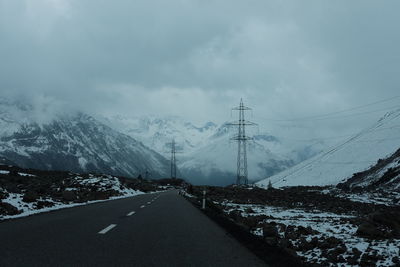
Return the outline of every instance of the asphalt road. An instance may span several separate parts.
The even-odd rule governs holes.
[[[226,233],[226,232],[174,191],[163,193],[149,194],[123,199],[99,203],[56,211],[9,221],[0,222],[0,266],[138,266],[266,266],[258,258]]]

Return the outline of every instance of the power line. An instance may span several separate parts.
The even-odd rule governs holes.
[[[342,135],[317,138],[303,139],[296,139],[284,137],[281,139],[286,139],[298,142],[304,142],[321,141],[326,140],[337,139],[341,138],[350,137],[355,135],[359,132],[351,134],[346,135]],[[368,132],[365,133],[381,131],[391,129],[400,128],[400,125],[392,125],[394,126],[380,128],[376,129],[372,129]]]
[[[320,164],[327,164],[342,165],[350,165],[354,164],[369,163],[376,163],[376,161],[362,161],[346,162],[331,162],[323,161],[325,162],[320,162]]]
[[[318,118],[314,119],[315,121],[331,119],[339,119],[348,118],[356,116],[360,116],[370,114],[372,113],[384,111],[391,110],[398,108],[400,108],[400,105],[395,105],[397,106],[386,107],[386,108],[369,111],[359,113],[355,113],[341,116],[335,116],[322,118]]]
[[[318,115],[308,116],[295,118],[287,119],[279,119],[263,118],[263,119],[271,121],[283,122],[288,121],[292,121],[313,120],[317,120],[332,119],[348,117],[353,116],[357,116],[372,113],[400,107],[400,105],[393,106],[384,108],[385,109],[381,109],[359,113],[350,114],[342,116],[333,116],[335,115],[351,111],[356,110],[375,105],[386,102],[392,101],[396,99],[400,98],[400,96],[394,96],[394,97],[371,103],[359,106],[334,112]]]
[[[382,141],[395,140],[399,140],[400,138],[400,137],[396,137],[392,138],[387,138],[377,139],[361,140],[355,141],[358,142],[378,142]]]
[[[333,139],[337,139],[342,138],[354,136],[354,134],[349,134],[347,135],[333,136],[321,138],[317,138],[303,139],[298,139],[286,138],[282,138],[285,139],[292,140],[298,142],[305,142],[320,141]]]

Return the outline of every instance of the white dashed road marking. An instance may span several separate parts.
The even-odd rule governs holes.
[[[145,208],[145,205],[143,205],[139,208]]]
[[[130,212],[126,215],[129,216],[133,216],[131,215],[135,214],[135,211],[131,211],[133,212]]]
[[[99,232],[97,233],[100,234],[105,234],[112,229],[117,226],[116,224],[112,224],[110,225]]]

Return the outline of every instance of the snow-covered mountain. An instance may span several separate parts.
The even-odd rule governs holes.
[[[198,127],[178,117],[174,116],[159,117],[153,116],[129,117],[118,115],[117,116],[107,117],[100,117],[99,120],[113,128],[116,129],[141,141],[149,147],[160,153],[168,155],[171,149],[170,144],[174,138],[180,149],[186,153],[194,150],[201,146],[205,145],[210,137],[215,134],[215,130],[217,129],[217,125],[211,122],[207,122],[204,126]]]
[[[52,115],[50,119],[39,118],[31,106],[1,99],[0,104],[0,158],[24,168],[34,168],[48,170],[66,170],[78,172],[98,172],[133,177],[148,170],[155,177],[167,177],[169,165],[168,161],[162,156],[131,137],[114,130],[98,121],[92,117],[81,113],[76,113],[72,115]]]
[[[387,157],[394,153],[400,146],[400,110],[396,110],[388,113],[372,126],[360,132],[356,135],[346,141],[311,158],[285,171],[257,183],[262,186],[266,186],[270,180],[275,187],[303,185],[335,185],[351,177],[353,173],[364,171],[376,163],[378,159],[382,159]]]
[[[195,184],[202,184],[225,185],[235,182],[236,176],[237,152],[237,144],[230,141],[230,137],[235,134],[235,129],[231,128],[226,124],[218,125],[212,122],[208,122],[199,127],[178,117],[131,117],[116,116],[101,119],[105,124],[129,135],[168,157],[173,137],[183,152],[177,155],[178,167],[182,175],[191,182]],[[267,133],[259,133],[254,136],[254,142],[249,142],[248,153],[249,179],[253,181],[269,176],[286,169],[316,154],[322,150],[323,145],[318,142],[313,145],[289,143]]]

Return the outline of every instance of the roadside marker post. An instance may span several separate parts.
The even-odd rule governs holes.
[[[203,194],[202,209],[205,210],[206,195],[206,189],[205,191],[204,189]]]

